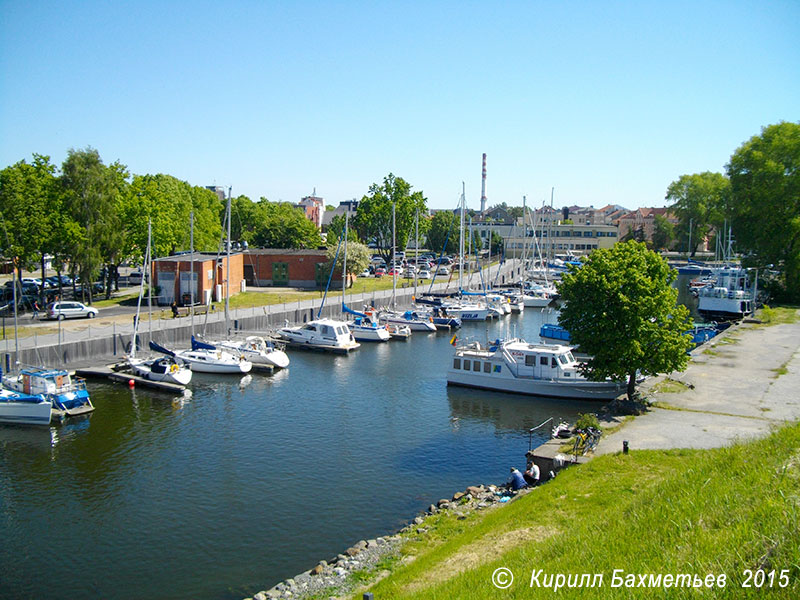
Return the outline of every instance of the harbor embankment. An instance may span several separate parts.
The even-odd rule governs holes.
[[[139,328],[140,346],[143,339],[152,339],[161,345],[173,346],[188,345],[193,331],[212,337],[227,334],[227,326],[239,332],[264,332],[273,331],[287,323],[302,324],[320,316],[331,318],[341,318],[340,297],[330,297],[320,312],[321,299],[316,299],[232,310],[226,325],[225,314],[220,311],[195,316],[153,320],[152,324],[143,319]],[[74,367],[95,364],[99,361],[112,362],[124,356],[130,347],[133,331],[133,322],[104,324],[101,318],[81,322],[84,326],[78,332],[66,328],[56,333],[23,337],[18,340],[19,354],[18,358],[13,339],[7,338],[0,350],[3,354],[2,367],[8,370],[16,364]],[[355,308],[367,305],[390,306],[393,302],[399,306],[410,306],[415,291],[406,281],[394,292],[390,289],[364,294],[348,294],[347,303]],[[521,274],[520,260],[508,260],[504,264],[483,268],[484,281],[496,281],[498,285],[506,285]],[[452,282],[434,283],[433,291],[454,290],[458,286]],[[479,285],[480,277],[475,274],[472,278],[472,289]],[[429,284],[417,288],[419,294],[430,288]]]

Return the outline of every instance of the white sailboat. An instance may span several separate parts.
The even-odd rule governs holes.
[[[140,289],[131,348],[127,358],[127,363],[133,374],[148,380],[170,383],[185,386],[191,381],[192,371],[183,364],[177,361],[174,356],[167,355],[154,358],[137,358],[137,350],[138,330],[141,304],[144,293],[144,284],[146,279],[143,275],[140,285]],[[143,273],[151,273],[151,224],[148,219],[148,238],[144,264]],[[148,306],[152,307],[152,298],[150,296]],[[148,323],[152,324],[152,314]],[[153,286],[149,286],[149,295]]]

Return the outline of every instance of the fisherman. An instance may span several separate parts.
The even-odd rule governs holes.
[[[525,480],[519,470],[514,467],[511,467],[511,478],[507,485],[513,490],[518,490],[527,487],[527,484]]]
[[[527,470],[523,473],[523,477],[526,482],[532,487],[533,487],[539,484],[540,476],[540,470],[535,462],[531,461],[528,466]]]

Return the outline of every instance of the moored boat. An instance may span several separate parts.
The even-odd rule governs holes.
[[[52,403],[40,394],[33,395],[2,388],[0,388],[0,423],[27,425],[47,425],[51,422],[52,408]]]
[[[486,346],[473,342],[457,347],[447,374],[448,385],[454,385],[530,395],[562,398],[596,400],[611,400],[625,391],[625,383],[611,380],[590,381],[579,372],[580,363],[576,361],[569,347],[560,345],[529,344],[523,340],[513,339],[504,341],[498,340]]]
[[[323,318],[310,321],[300,326],[287,326],[278,330],[278,335],[292,347],[311,348],[345,353],[359,348],[360,344],[356,341],[345,322],[337,320]]]
[[[77,378],[73,380],[69,371],[62,369],[53,369],[29,367],[21,370],[18,375],[3,377],[3,384],[8,388],[14,391],[32,395],[40,394],[47,400],[51,402],[54,413],[59,416],[76,416],[92,412],[94,409],[83,379]]]

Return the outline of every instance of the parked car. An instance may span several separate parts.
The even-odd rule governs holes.
[[[380,277],[386,274],[387,272],[385,268],[383,267],[379,267],[375,269],[375,277]]]
[[[132,271],[128,276],[128,285],[140,285],[142,281],[142,275],[143,277],[142,271],[136,270],[138,271]]]
[[[87,306],[80,302],[72,301],[61,301],[52,303],[47,306],[47,318],[50,319],[62,320],[66,318],[79,318],[77,317],[93,318],[97,316],[98,312],[96,308]]]
[[[440,266],[437,271],[437,276],[449,276],[450,272],[447,267],[443,266]]]
[[[431,279],[431,272],[428,270],[420,270],[417,274],[417,278],[420,279]]]
[[[370,269],[364,269],[360,274],[359,272],[358,277],[368,277],[372,275]]]

